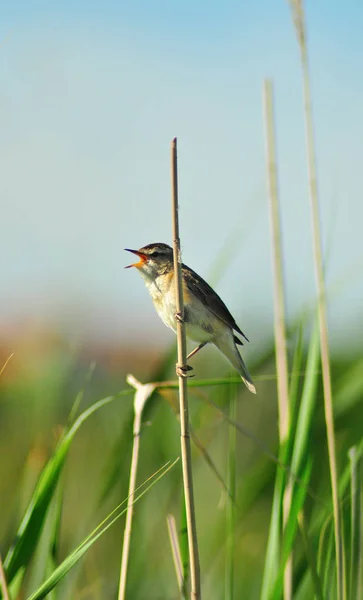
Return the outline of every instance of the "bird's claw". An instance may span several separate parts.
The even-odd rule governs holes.
[[[190,375],[189,372],[193,370],[193,369],[194,368],[189,365],[183,366],[176,364],[176,372],[177,376],[185,378],[190,377],[194,377],[194,375]]]
[[[176,321],[178,321],[180,323],[184,323],[185,321],[184,317],[183,316],[180,312],[176,312],[178,313],[175,313],[175,317]]]

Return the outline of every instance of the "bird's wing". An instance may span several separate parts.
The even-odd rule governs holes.
[[[186,265],[184,263],[182,266],[184,280],[188,289],[192,293],[217,317],[232,329],[236,331],[248,341],[248,339],[239,327],[223,301],[205,280],[204,280],[196,273]]]

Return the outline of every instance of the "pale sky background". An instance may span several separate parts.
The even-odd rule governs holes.
[[[262,78],[271,76],[275,82],[279,167],[289,318],[293,318],[312,301],[315,295],[307,186],[299,54],[288,6],[284,0],[234,1],[75,2],[13,1],[2,5],[0,24],[0,192],[1,202],[0,243],[2,271],[0,293],[0,323],[7,326],[27,318],[59,323],[70,336],[101,336],[119,343],[142,337],[165,344],[172,334],[159,322],[138,272],[123,269],[130,257],[122,248],[136,248],[156,240],[171,243],[169,150],[171,138],[178,135],[181,231],[184,261],[213,283],[213,266],[225,247],[229,253],[228,266],[216,288],[258,351],[271,338],[273,310],[269,225],[265,176],[262,106]],[[330,300],[329,309],[330,336],[335,347],[361,347],[363,302],[362,252],[363,188],[363,3],[359,0],[306,1],[324,244]]]

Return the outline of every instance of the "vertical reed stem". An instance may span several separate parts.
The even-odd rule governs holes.
[[[290,3],[301,55],[302,73],[307,162],[309,187],[311,218],[313,237],[314,268],[318,299],[318,311],[321,351],[325,417],[333,504],[336,560],[337,568],[337,596],[338,600],[345,598],[344,571],[342,547],[341,526],[336,458],[334,421],[330,367],[327,319],[326,314],[326,296],[322,252],[320,224],[315,147],[312,108],[306,26],[303,0],[290,0]]]
[[[181,437],[181,447],[184,489],[184,493],[187,521],[191,584],[191,599],[200,600],[201,596],[200,581],[200,572],[197,535],[194,503],[192,469],[192,463],[190,442],[187,385],[187,379],[181,371],[187,367],[186,358],[186,336],[184,318],[184,306],[182,280],[182,271],[180,247],[178,209],[177,150],[177,139],[174,138],[171,145],[172,205],[172,217],[174,264],[176,299],[177,321],[178,366],[177,373],[179,380],[179,394]]]
[[[276,358],[279,419],[279,433],[280,447],[286,442],[289,431],[290,420],[288,396],[288,365],[286,345],[284,284],[281,235],[277,170],[273,89],[273,83],[269,80],[264,80],[264,96],[265,136],[268,190],[270,209],[270,216],[271,238],[273,257],[274,309],[275,313],[274,318]],[[290,557],[286,564],[284,576],[284,600],[292,600],[292,557]],[[283,501],[283,524],[286,525],[291,505],[292,482],[290,480],[285,487]]]
[[[155,389],[155,385],[151,384],[147,384],[143,385],[131,375],[127,375],[127,382],[136,389],[134,403],[133,445],[130,471],[129,486],[127,508],[122,552],[119,587],[118,600],[124,600],[126,596],[126,585],[131,539],[132,524],[133,518],[133,509],[138,463],[140,440],[141,422],[143,409],[146,402]]]

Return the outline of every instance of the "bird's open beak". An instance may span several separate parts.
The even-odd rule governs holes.
[[[139,257],[140,259],[141,260],[136,263],[134,263],[127,266],[125,268],[137,267],[141,267],[146,261],[147,260],[147,256],[143,253],[137,250],[128,249],[124,249],[127,251],[133,253]]]

